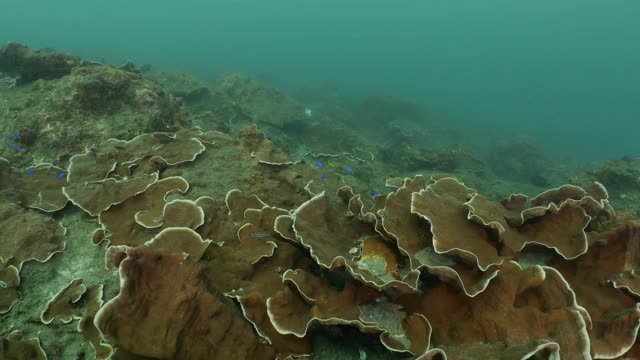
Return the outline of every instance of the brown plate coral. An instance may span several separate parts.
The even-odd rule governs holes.
[[[56,295],[42,312],[43,323],[80,321],[79,329],[104,357],[114,348],[118,357],[213,359],[217,358],[270,359],[312,355],[311,338],[324,327],[349,326],[377,337],[384,348],[412,359],[565,358],[571,359],[614,358],[628,352],[635,343],[640,322],[638,270],[639,222],[616,216],[608,203],[606,189],[597,183],[588,191],[571,184],[544,192],[531,200],[520,194],[495,202],[451,177],[406,179],[379,204],[367,203],[347,185],[321,191],[294,207],[273,206],[254,195],[231,189],[222,202],[211,198],[169,200],[170,195],[189,191],[186,178],[162,175],[168,167],[195,159],[206,148],[196,136],[154,134],[149,140],[162,145],[131,146],[142,138],[74,157],[67,171],[69,180],[60,191],[89,215],[97,217],[100,236],[109,246],[105,251],[107,267],[119,269],[120,293],[102,305],[102,290],[83,285],[81,278],[73,281]],[[42,261],[64,248],[64,229],[42,215],[23,210],[3,211],[3,274],[5,312],[10,310],[18,282],[12,277],[30,257]],[[179,140],[181,152],[161,150]],[[23,222],[38,224],[20,228],[32,231],[23,235],[15,225]],[[49,237],[48,246],[36,248],[34,240]],[[163,167],[147,166],[149,158]],[[275,171],[287,171],[291,163]],[[84,169],[90,163],[94,171]]]

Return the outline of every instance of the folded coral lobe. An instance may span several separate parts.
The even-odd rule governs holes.
[[[161,359],[175,358],[186,359],[216,359],[231,358],[232,353],[234,359],[275,359],[274,351],[259,342],[251,327],[230,301],[210,294],[199,279],[200,267],[190,260],[185,260],[182,254],[171,254],[142,246],[136,248],[122,247],[124,259],[119,262],[121,286],[120,294],[103,306],[96,316],[95,323],[111,343],[127,353]]]

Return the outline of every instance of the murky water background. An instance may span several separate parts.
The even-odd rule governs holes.
[[[640,129],[640,107],[636,104],[640,94],[640,43],[636,38],[640,4],[628,1],[541,1],[526,3],[503,0],[479,1],[408,1],[397,3],[376,0],[304,2],[294,1],[219,1],[189,0],[180,2],[164,0],[155,2],[115,0],[96,2],[73,0],[55,1],[35,0],[27,2],[5,2],[2,6],[0,41],[16,40],[34,47],[51,47],[98,60],[117,62],[131,59],[138,63],[152,63],[155,67],[185,71],[206,78],[231,70],[253,74],[285,88],[310,88],[329,85],[344,93],[360,95],[372,92],[384,92],[426,103],[435,116],[455,125],[466,134],[463,142],[485,147],[493,141],[513,137],[531,139],[553,155],[584,161],[638,155],[637,136]]]

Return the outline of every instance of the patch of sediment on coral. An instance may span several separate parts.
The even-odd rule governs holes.
[[[212,93],[209,88],[211,85],[199,79],[187,74],[164,71],[154,71],[146,75],[158,82],[174,96],[180,98],[193,108],[206,102],[211,99]]]

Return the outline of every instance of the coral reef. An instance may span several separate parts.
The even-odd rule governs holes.
[[[640,308],[627,291],[640,288],[634,278],[635,257],[640,231],[637,224],[617,218],[608,204],[606,189],[599,183],[588,191],[572,185],[551,189],[531,199],[517,194],[501,202],[492,201],[453,178],[408,178],[378,206],[366,203],[349,186],[339,186],[316,193],[295,207],[287,209],[271,206],[259,198],[234,189],[228,192],[222,204],[211,198],[167,201],[168,192],[189,190],[185,179],[161,175],[174,163],[171,152],[132,157],[126,142],[101,156],[91,150],[72,161],[67,172],[74,182],[105,182],[114,174],[130,171],[131,159],[157,158],[167,167],[157,168],[136,162],[142,173],[155,174],[149,185],[138,191],[106,191],[99,197],[89,197],[86,203],[99,202],[105,197],[116,199],[111,206],[91,212],[88,205],[84,210],[97,217],[110,247],[106,251],[107,264],[120,270],[121,291],[94,314],[95,324],[103,337],[91,341],[99,347],[104,341],[117,348],[120,356],[143,356],[153,358],[270,358],[311,354],[309,337],[325,326],[350,325],[364,333],[377,335],[386,349],[418,358],[518,358],[524,356],[583,358],[619,356],[634,344],[640,319]],[[43,322],[82,318],[83,311],[76,305],[87,289],[76,280],[55,297],[42,315]],[[582,262],[592,265],[604,258],[597,252],[618,246],[625,250],[600,274],[591,273],[588,281],[575,281]],[[187,145],[177,158],[193,162],[196,158]],[[99,159],[107,166],[91,166],[98,174],[81,169]],[[596,299],[591,294],[604,282],[610,285]],[[184,136],[180,133],[167,138],[176,140]],[[425,287],[426,276],[431,277],[431,285]],[[206,138],[203,132],[186,132]],[[541,255],[536,264],[529,257]],[[224,322],[225,335],[218,332]],[[450,320],[453,313],[462,318]]]
[[[386,192],[372,191],[359,177],[374,173],[376,153],[358,150],[358,143],[326,153],[312,151],[300,157],[292,157],[254,123],[233,135],[183,126],[190,124],[171,115],[163,126],[146,117],[133,131],[112,139],[112,129],[66,147],[67,136],[51,137],[58,146],[48,154],[60,164],[43,163],[20,169],[22,152],[0,162],[0,357],[10,359],[72,358],[121,359],[281,359],[314,356],[322,352],[316,342],[320,335],[360,333],[366,341],[358,342],[360,358],[367,358],[370,341],[383,358],[422,359],[609,359],[638,355],[637,337],[640,326],[640,279],[640,221],[627,214],[614,212],[605,186],[619,176],[603,176],[581,185],[550,186],[533,197],[517,193],[500,200],[449,175],[389,178]],[[64,104],[72,115],[93,114],[114,127],[119,114],[141,111],[129,95],[148,80],[130,67],[89,66],[79,65],[51,80],[37,80],[50,87],[51,103]],[[210,96],[226,106],[250,109],[248,119],[271,115],[270,126],[289,127],[300,108],[287,106],[269,112],[287,100],[276,91],[231,74],[213,87]],[[475,158],[453,148],[421,157],[420,167],[434,167],[449,171]],[[43,134],[20,130],[19,141],[36,149]],[[70,84],[67,100],[55,91],[60,84]],[[313,128],[329,132],[330,126],[311,125],[299,128],[300,134]],[[151,92],[171,102],[172,98],[159,87]],[[231,119],[230,113],[222,111],[219,116]],[[530,171],[519,175],[530,179]]]

